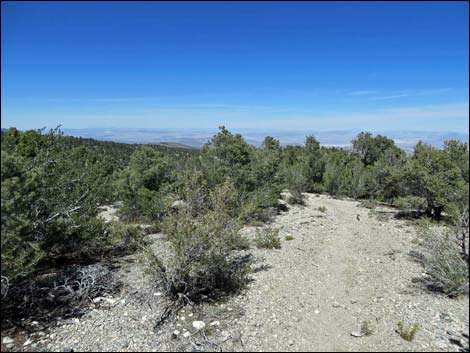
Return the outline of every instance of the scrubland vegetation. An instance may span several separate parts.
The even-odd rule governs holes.
[[[171,254],[167,259],[149,255],[148,262],[158,282],[169,298],[193,302],[212,295],[241,288],[247,277],[247,268],[233,261],[232,250],[249,248],[251,244],[238,233],[241,225],[265,223],[287,206],[278,199],[303,204],[303,192],[327,193],[336,197],[349,197],[363,201],[365,206],[373,208],[380,202],[396,205],[405,215],[430,219],[448,225],[446,235],[434,234],[427,225],[422,227],[425,252],[423,262],[433,288],[450,295],[468,293],[469,152],[467,143],[448,140],[442,150],[422,143],[417,144],[412,155],[408,156],[390,139],[361,132],[353,142],[353,150],[322,147],[313,136],[308,136],[303,146],[282,146],[276,139],[267,136],[259,149],[250,145],[240,136],[222,128],[200,151],[151,145],[131,145],[62,136],[61,130],[20,132],[13,128],[1,134],[1,225],[2,297],[8,298],[12,288],[26,282],[33,281],[41,274],[80,263],[94,263],[115,251],[130,252],[145,247],[142,231],[136,224],[147,224],[168,236]],[[120,202],[119,216],[127,225],[120,222],[105,223],[97,217],[98,206]],[[281,246],[278,230],[261,230],[254,241],[258,247],[277,248]],[[78,281],[68,292],[76,293],[80,285]]]

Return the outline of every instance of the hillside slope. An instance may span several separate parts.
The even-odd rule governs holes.
[[[468,298],[452,299],[425,291],[413,284],[413,279],[422,276],[422,267],[410,258],[409,251],[414,248],[415,228],[406,221],[377,217],[354,201],[338,200],[322,195],[306,194],[306,206],[291,206],[290,210],[278,216],[270,226],[279,227],[283,241],[281,250],[250,249],[255,260],[253,278],[246,290],[224,302],[181,310],[177,319],[168,321],[155,335],[153,328],[166,303],[161,294],[144,274],[145,266],[133,256],[122,259],[119,277],[125,284],[119,296],[106,300],[80,319],[64,320],[42,337],[41,347],[50,350],[73,349],[77,351],[173,351],[178,350],[297,351],[454,351],[460,348],[454,340],[468,346],[468,338],[469,306]],[[413,342],[404,341],[395,330],[401,319],[408,324],[419,323],[419,330]],[[152,247],[157,251],[165,251],[165,242],[161,234],[154,234]],[[371,336],[354,337],[360,332],[362,322],[368,320],[374,332]],[[199,332],[191,326],[194,319],[206,322],[206,328]],[[244,227],[244,235],[252,239],[256,227]],[[393,210],[382,209],[382,215],[392,214]],[[286,234],[295,237],[290,241],[284,241]],[[175,329],[179,331],[177,338],[171,337]],[[326,207],[323,213],[318,207]]]

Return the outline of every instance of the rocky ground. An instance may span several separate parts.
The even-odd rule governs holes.
[[[421,266],[408,255],[410,250],[417,249],[415,229],[410,222],[387,217],[395,211],[388,209],[379,210],[374,214],[354,201],[338,200],[322,195],[306,194],[306,206],[290,206],[290,210],[279,215],[269,226],[279,228],[282,239],[282,248],[278,250],[250,249],[254,259],[252,280],[243,292],[219,303],[181,310],[176,318],[155,331],[154,324],[164,309],[167,302],[145,273],[145,265],[140,253],[120,259],[120,269],[117,276],[124,284],[120,292],[111,297],[95,298],[84,317],[58,320],[52,327],[41,327],[41,323],[31,323],[33,333],[2,332],[2,349],[34,351],[196,351],[209,350],[238,351],[456,351],[468,346],[469,318],[469,298],[453,299],[423,290],[415,281],[423,275]],[[419,329],[413,342],[405,341],[396,331],[399,320],[409,324],[418,323]],[[161,234],[153,234],[151,247],[156,251],[165,251],[165,241]],[[361,325],[367,320],[373,332],[368,336],[361,334]],[[253,238],[256,227],[244,227],[245,236]],[[294,240],[284,240],[289,234]]]

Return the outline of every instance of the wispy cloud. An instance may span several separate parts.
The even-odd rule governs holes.
[[[452,88],[440,88],[438,89],[418,89],[412,90],[410,89],[392,92],[391,93],[390,95],[369,97],[368,100],[374,101],[383,100],[397,99],[398,98],[418,96],[427,95],[431,95],[448,92],[452,90]]]
[[[377,94],[378,92],[379,91],[371,90],[359,90],[357,91],[353,91],[348,93],[348,95],[357,96],[362,96],[366,95]]]
[[[399,94],[395,95],[381,96],[374,97],[370,97],[369,100],[373,101],[382,100],[396,99],[397,98],[407,97],[410,95],[408,94]]]
[[[38,98],[16,97],[12,97],[11,100],[31,101],[48,102],[123,102],[146,101],[153,101],[167,98],[169,97],[114,97],[92,98],[83,97],[79,98],[75,97],[55,98]]]

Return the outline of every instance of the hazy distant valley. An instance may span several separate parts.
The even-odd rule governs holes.
[[[168,129],[116,128],[63,129],[66,135],[110,141],[130,143],[176,143],[198,148],[208,141],[217,131],[217,127],[213,129]],[[347,148],[351,146],[351,142],[361,130],[339,130],[329,131],[299,130],[285,131],[269,129],[232,129],[233,132],[242,134],[247,142],[256,146],[260,146],[264,138],[269,135],[279,140],[282,145],[303,145],[306,135],[314,135],[323,146],[331,146]],[[469,142],[469,134],[465,132],[460,133],[454,132],[403,131],[373,131],[374,134],[381,134],[393,139],[397,146],[408,152],[412,151],[415,144],[420,140],[435,147],[442,147],[444,141],[452,139]]]

